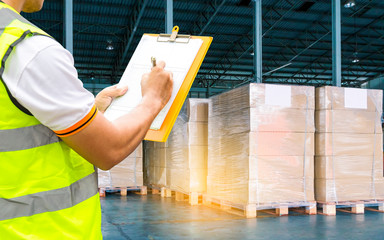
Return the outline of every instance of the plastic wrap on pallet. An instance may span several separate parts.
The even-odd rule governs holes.
[[[199,99],[191,98],[186,101],[185,107],[180,113],[170,134],[167,142],[168,144],[166,157],[167,173],[167,187],[171,189],[179,192],[188,194],[192,192],[202,193],[206,191],[207,161],[207,151],[208,145],[207,139],[208,103],[209,99]]]
[[[166,187],[172,190],[188,194],[191,192],[196,192],[200,193],[206,191],[207,159],[207,135],[208,99],[197,99],[191,98],[186,101],[174,125],[166,143],[146,142],[145,153],[146,183],[151,186],[158,187]]]
[[[383,134],[380,125],[380,120],[382,113],[382,91],[378,90],[356,89],[326,86],[316,89],[316,106],[315,122],[316,124],[315,189],[316,201],[325,202],[372,201],[384,198],[383,155]]]
[[[105,171],[98,169],[98,183],[100,188],[107,188],[128,187],[143,186],[143,154],[142,143],[136,148],[134,152],[130,154],[127,158],[115,166],[111,170]]]
[[[240,208],[246,208],[250,205],[255,205],[258,209],[269,208],[281,204],[291,206],[308,206],[314,199],[314,129],[314,88],[305,86],[295,86],[263,84],[250,84],[213,97],[209,105],[208,138],[208,160],[207,195],[211,201],[225,202],[229,205]]]
[[[145,185],[150,186],[154,186],[162,187],[166,186],[166,151],[167,143],[145,141],[144,144],[144,181]]]

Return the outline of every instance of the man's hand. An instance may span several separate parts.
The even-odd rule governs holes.
[[[127,86],[123,87],[117,87],[117,85],[113,85],[115,86],[111,86],[104,89],[100,92],[97,95],[95,99],[95,104],[99,111],[103,113],[104,113],[111,103],[114,98],[124,95],[127,92],[128,88]]]
[[[173,82],[171,73],[164,70],[165,62],[158,62],[156,67],[154,67],[150,73],[143,76],[141,84],[143,100],[138,106],[128,113],[112,121],[107,120],[103,114],[97,114],[94,119],[89,125],[79,132],[73,135],[62,138],[64,142],[91,163],[103,170],[108,170],[120,162],[133,152],[141,141],[142,141],[156,116],[167,103],[172,93]],[[113,98],[124,94],[128,89],[118,89],[115,87],[109,87],[100,92],[96,98],[96,105],[100,111],[105,111],[110,104]]]
[[[156,63],[156,67],[153,67],[150,73],[145,74],[142,76],[141,87],[143,99],[143,102],[147,101],[154,107],[158,108],[158,112],[167,104],[172,94],[173,86],[173,77],[172,73],[164,70],[165,65],[165,61],[160,61]]]

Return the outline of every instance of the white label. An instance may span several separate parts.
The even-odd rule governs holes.
[[[367,109],[367,90],[365,89],[345,88],[344,91],[344,97],[345,95],[344,103],[344,107],[346,108],[350,108]]]
[[[265,104],[267,105],[271,105],[285,107],[291,107],[291,87],[289,86],[275,85],[265,85]]]

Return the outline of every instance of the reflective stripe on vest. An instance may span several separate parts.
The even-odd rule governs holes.
[[[53,131],[42,124],[21,128],[5,130],[0,130],[0,152],[18,151],[42,146],[53,143],[58,142],[59,138],[55,135]]]
[[[33,26],[30,22],[25,19],[20,15],[12,10],[7,8],[1,8],[0,11],[0,21],[2,25],[6,26],[10,24],[16,19],[23,23],[32,25]],[[0,77],[1,81],[2,81],[1,77],[5,69],[5,63],[12,51],[15,46],[27,37],[28,34],[37,35],[44,35],[48,36],[47,34],[37,33],[38,32],[32,33],[31,31],[27,30],[14,42],[10,45],[0,62]],[[8,88],[4,82],[3,83],[11,100],[20,110],[29,115],[33,115],[17,101],[10,92]],[[2,35],[5,30],[5,27],[4,29],[0,28],[0,36]]]
[[[0,198],[0,217],[0,221],[15,218],[35,215],[40,213],[57,211],[72,207],[94,196],[97,192],[97,174],[95,172],[64,188],[47,191],[9,199]]]

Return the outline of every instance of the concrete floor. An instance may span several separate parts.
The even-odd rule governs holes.
[[[186,202],[176,202],[174,198],[162,198],[158,195],[152,195],[142,196],[129,192],[127,196],[123,197],[117,194],[109,194],[101,200],[103,218],[102,223],[102,231],[105,240],[136,239],[220,239],[235,239],[239,240],[248,239],[298,239],[355,239],[384,240],[384,213],[368,211],[363,215],[355,215],[338,211],[336,216],[315,215],[311,216],[303,215],[276,217],[269,215],[254,219],[248,219],[205,206],[191,206]]]

